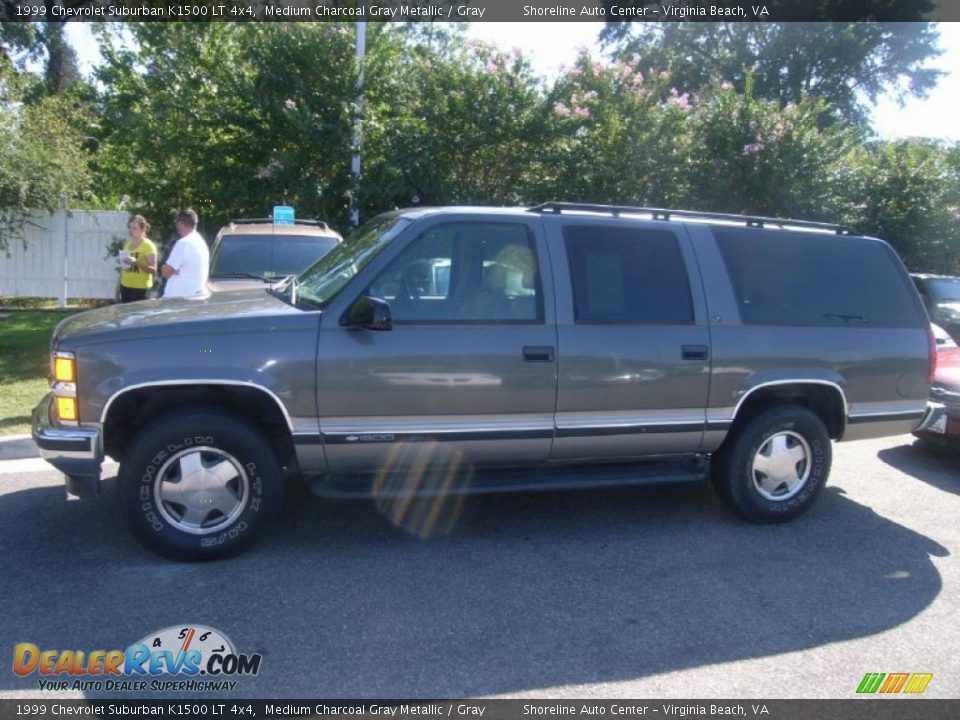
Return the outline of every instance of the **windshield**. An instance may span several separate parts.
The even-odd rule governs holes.
[[[960,302],[960,278],[937,278],[927,280],[927,287],[930,294],[936,302]]]
[[[299,277],[296,284],[297,295],[315,307],[323,307],[395,237],[412,221],[408,219],[391,215],[383,215],[370,220],[329,253],[318,261]]]
[[[242,235],[228,235],[221,238],[211,262],[210,279],[226,278],[250,274],[266,278],[280,278],[300,273],[332,249],[337,243],[336,237],[262,234],[246,234]]]

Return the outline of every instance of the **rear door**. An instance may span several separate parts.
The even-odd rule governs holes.
[[[697,453],[704,434],[710,377],[710,343],[705,302],[695,257],[683,225],[583,216],[544,216],[557,289],[558,349],[559,355],[556,433],[551,454],[553,460],[628,458],[656,454]]]

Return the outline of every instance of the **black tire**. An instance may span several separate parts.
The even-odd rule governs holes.
[[[812,412],[803,407],[791,405],[772,408],[764,411],[737,427],[711,461],[711,479],[718,495],[725,505],[747,520],[758,523],[779,523],[791,520],[806,512],[813,504],[828,479],[832,456],[829,433],[821,420]],[[763,457],[770,457],[774,452],[783,453],[778,470],[786,467],[795,469],[796,479],[782,480],[782,473],[765,474],[754,466],[755,457],[759,467],[764,460],[757,455],[764,449]]]
[[[121,508],[133,532],[151,549],[167,557],[191,560],[212,559],[234,553],[253,541],[265,523],[281,507],[284,488],[280,465],[270,445],[256,429],[226,414],[206,411],[189,411],[163,416],[145,426],[133,439],[124,456],[118,475],[118,491]],[[178,491],[162,498],[162,480]],[[178,485],[185,477],[191,485],[181,492]],[[190,505],[178,503],[170,497],[189,501]],[[210,504],[218,501],[225,511]],[[229,481],[220,480],[214,469]]]

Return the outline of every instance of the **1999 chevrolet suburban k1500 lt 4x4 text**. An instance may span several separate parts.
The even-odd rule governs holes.
[[[160,553],[191,557],[220,555],[250,540],[280,503],[285,475],[300,475],[325,494],[427,494],[595,486],[710,477],[722,501],[748,520],[771,523],[795,518],[810,506],[828,478],[832,442],[907,433],[931,421],[936,409],[927,402],[934,353],[925,309],[902,263],[887,243],[816,223],[633,208],[551,203],[531,208],[446,208],[399,211],[377,217],[302,274],[277,288],[218,294],[206,299],[148,301],[90,311],[64,320],[52,339],[53,390],[34,413],[34,435],[45,457],[65,474],[72,494],[96,492],[105,455],[119,461],[118,493],[126,515],[141,538]]]

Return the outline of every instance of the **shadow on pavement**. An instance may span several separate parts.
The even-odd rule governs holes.
[[[877,454],[880,460],[899,471],[939,489],[960,495],[960,446],[953,448],[935,446],[919,441],[882,450]]]
[[[811,513],[787,526],[753,526],[725,514],[706,486],[620,489],[610,491],[476,497],[466,501],[450,533],[424,540],[390,526],[370,502],[332,502],[298,494],[261,543],[236,559],[202,564],[178,564],[154,556],[131,539],[116,515],[111,481],[100,501],[64,502],[62,487],[43,487],[0,495],[0,554],[7,602],[0,618],[1,653],[7,654],[0,690],[37,690],[36,676],[20,680],[8,668],[14,642],[30,641],[44,648],[121,649],[149,633],[175,624],[200,623],[224,631],[240,652],[264,654],[261,675],[240,681],[235,697],[461,697],[504,693],[569,684],[619,681],[685,668],[788,652],[887,631],[917,616],[941,591],[941,578],[930,559],[947,551],[929,539],[881,517],[829,487]]]

